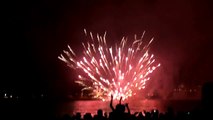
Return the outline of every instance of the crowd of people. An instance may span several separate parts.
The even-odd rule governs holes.
[[[108,114],[103,112],[103,110],[99,109],[95,115],[90,114],[92,113],[87,113],[83,115],[80,115],[82,114],[78,112],[74,115],[65,114],[65,115],[60,118],[60,120],[198,120],[207,119],[211,120],[213,118],[211,114],[212,114],[213,111],[211,110],[210,106],[206,107],[204,106],[201,108],[196,109],[189,111],[185,111],[175,112],[172,107],[168,107],[167,111],[163,113],[164,112],[159,112],[159,110],[158,109],[154,109],[150,111],[144,111],[146,110],[139,112],[131,113],[128,103],[123,104],[121,103],[122,97],[114,109],[113,102],[113,96],[111,96],[110,107],[112,111]]]
[[[178,111],[172,108],[175,106],[171,107],[168,107],[166,111],[163,112],[158,110],[159,109],[154,109],[149,111],[145,110],[136,112],[132,112],[131,110],[131,106],[128,105],[128,103],[122,103],[122,97],[116,106],[113,106],[113,96],[111,96],[111,100],[109,106],[111,109],[109,113],[107,113],[101,109],[98,109],[96,114],[95,115],[88,113],[83,114],[79,112],[78,112],[73,115],[69,114],[69,113],[62,115],[57,116],[55,111],[54,102],[50,102],[54,100],[52,99],[33,100],[13,101],[9,101],[7,100],[3,102],[0,102],[0,119],[3,120],[16,120],[14,119],[27,120],[213,120],[213,87],[213,83],[209,84],[205,84],[203,87],[202,91],[201,106],[195,109],[193,109],[189,111]],[[138,105],[137,104],[137,100],[136,99],[134,104]]]

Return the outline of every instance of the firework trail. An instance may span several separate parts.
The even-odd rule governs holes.
[[[121,96],[124,100],[136,94],[138,90],[144,89],[147,81],[150,80],[149,74],[153,72],[156,68],[160,66],[160,64],[155,62],[154,55],[149,53],[149,46],[154,38],[151,39],[148,44],[144,45],[142,44],[142,40],[144,36],[145,32],[142,35],[139,40],[135,34],[134,41],[130,44],[127,43],[127,38],[123,37],[119,44],[115,44],[114,46],[108,47],[106,40],[106,33],[102,36],[98,35],[94,36],[91,32],[87,33],[88,32],[84,29],[85,35],[90,37],[90,40],[85,43],[82,43],[83,49],[82,57],[80,57],[71,49],[68,44],[68,51],[62,51],[65,52],[58,57],[58,58],[67,64],[71,68],[76,70],[80,70],[78,78],[75,82],[83,86],[82,91],[87,90],[92,90],[92,97],[97,98],[104,100],[108,100],[112,94],[116,100],[119,100]]]

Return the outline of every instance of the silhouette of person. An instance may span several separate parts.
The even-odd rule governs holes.
[[[119,101],[119,102],[116,106],[116,108],[114,108],[112,104],[113,104],[113,95],[111,95],[110,108],[112,109],[112,113],[111,111],[109,118],[111,120],[119,120],[117,119],[128,120],[126,119],[130,118],[130,110],[127,102],[125,105],[123,104],[121,104],[122,98],[122,96]],[[128,111],[126,114],[125,111],[125,107],[126,107]]]

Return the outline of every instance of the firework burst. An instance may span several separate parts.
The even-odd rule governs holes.
[[[136,94],[140,90],[145,88],[146,83],[150,78],[149,74],[151,74],[156,68],[160,66],[160,64],[155,62],[154,55],[149,53],[149,47],[152,42],[154,38],[153,38],[144,46],[142,40],[144,36],[145,31],[139,39],[135,36],[133,41],[130,45],[127,41],[127,38],[123,37],[119,44],[115,44],[114,46],[108,47],[106,40],[106,33],[102,36],[98,35],[94,36],[91,32],[87,33],[87,32],[84,28],[85,35],[90,37],[89,41],[82,43],[83,49],[82,57],[78,57],[68,44],[68,51],[64,50],[63,52],[58,58],[67,64],[71,68],[76,70],[80,70],[79,73],[78,78],[75,82],[79,84],[83,87],[82,91],[87,90],[92,90],[91,94],[94,98],[98,98],[104,100],[108,100],[112,94],[116,100],[119,100],[121,96],[124,100]]]

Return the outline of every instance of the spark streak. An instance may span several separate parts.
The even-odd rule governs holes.
[[[147,45],[142,46],[142,42],[145,32],[142,35],[139,39],[135,36],[133,42],[128,45],[127,38],[123,37],[119,44],[114,46],[108,47],[106,40],[106,32],[103,37],[98,34],[95,36],[89,31],[89,35],[85,29],[84,30],[86,36],[90,35],[90,40],[85,43],[82,43],[83,49],[82,57],[77,56],[75,52],[71,49],[68,44],[68,51],[64,50],[64,53],[57,57],[67,64],[71,68],[76,70],[80,70],[79,74],[77,78],[79,78],[75,82],[85,87],[81,90],[88,90],[88,89],[92,90],[92,97],[97,98],[104,100],[108,100],[112,94],[116,100],[119,100],[121,96],[124,100],[136,94],[138,90],[144,89],[147,81],[151,79],[149,75],[157,68],[160,67],[160,63],[156,63],[155,59],[153,54],[149,54],[149,47],[152,42],[154,38],[149,41]]]

